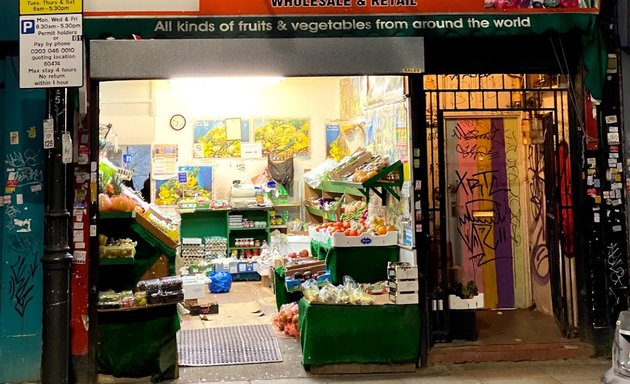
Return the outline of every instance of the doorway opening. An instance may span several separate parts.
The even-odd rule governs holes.
[[[577,337],[577,299],[575,269],[572,187],[571,144],[575,137],[571,129],[575,104],[567,76],[544,74],[482,74],[478,75],[425,75],[429,212],[428,216],[431,246],[428,277],[431,345],[462,339],[481,344],[541,343]]]

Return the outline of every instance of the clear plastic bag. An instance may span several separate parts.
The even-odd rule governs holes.
[[[327,159],[319,165],[313,169],[303,174],[303,179],[309,186],[313,188],[317,188],[321,182],[324,175],[337,166],[337,163],[331,159]]]
[[[309,280],[302,284],[302,288],[303,294],[306,300],[312,303],[320,301],[319,300],[319,292],[320,290],[318,286],[316,281],[312,280]]]

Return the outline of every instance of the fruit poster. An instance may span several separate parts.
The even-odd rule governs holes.
[[[198,158],[241,158],[241,142],[245,142],[249,141],[249,121],[245,119],[234,118],[232,119],[208,120],[199,120],[194,123],[193,130],[194,139],[193,150],[193,157]]]
[[[357,148],[366,146],[366,139],[365,124],[362,122],[331,122],[326,125],[326,139],[327,157],[338,161],[354,152]]]
[[[274,118],[270,119],[253,119],[254,137],[254,141],[262,143],[262,148],[263,156],[267,157],[273,152],[276,158],[287,158],[293,156],[306,158],[310,156],[310,119],[289,119]]]
[[[195,202],[201,205],[207,204],[212,198],[212,167],[208,166],[179,166],[177,172],[186,172],[186,182],[180,183],[177,177],[173,177],[155,181],[155,192],[156,190],[155,203],[158,205],[176,205],[182,202]]]

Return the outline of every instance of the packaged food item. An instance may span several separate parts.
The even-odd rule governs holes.
[[[135,307],[135,300],[133,296],[128,296],[130,297],[123,297],[121,300],[121,307],[124,308],[128,308]]]
[[[154,293],[158,293],[160,289],[160,281],[157,279],[149,279],[151,280],[146,280],[138,282],[137,286],[139,291],[146,291],[147,295],[147,297]]]
[[[99,293],[99,299],[97,304],[97,308],[102,309],[111,309],[120,308],[121,304],[121,295],[118,293],[110,290],[108,291],[104,291]]]
[[[134,298],[135,306],[146,306],[147,304],[147,296],[146,291],[139,291],[134,294]]]
[[[183,282],[180,276],[171,276],[169,277],[164,277],[160,279],[160,289],[163,291],[179,291],[183,289]]]
[[[162,299],[161,295],[157,292],[149,294],[147,291],[147,304],[152,305],[156,304],[160,304],[162,303]]]
[[[183,302],[184,300],[184,296],[183,291],[179,290],[181,291],[164,291],[159,294],[161,298],[161,302],[164,303],[172,303]]]

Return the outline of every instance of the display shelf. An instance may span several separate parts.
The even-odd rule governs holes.
[[[169,237],[156,226],[148,219],[141,215],[136,215],[135,218],[137,223],[167,246],[167,247],[171,248],[175,248],[179,242]]]
[[[132,222],[130,226],[132,230],[133,230],[141,237],[152,246],[158,249],[165,255],[174,259],[176,251],[175,250],[176,246],[170,247],[162,241],[152,233],[148,231],[137,222]]]
[[[103,266],[110,265],[132,265],[136,262],[134,258],[102,258],[100,259],[99,260],[99,264]]]
[[[401,161],[396,162],[378,172],[376,175],[362,183],[343,181],[322,181],[320,188],[324,191],[336,193],[342,193],[361,196],[369,200],[369,191],[376,193],[382,200],[385,196],[385,191],[393,195],[397,200],[401,200],[398,191],[404,182],[403,165]],[[389,174],[396,174],[396,179],[391,181],[383,181],[382,178]]]
[[[252,228],[236,227],[228,227],[228,230],[231,231],[266,231],[267,229],[266,225],[265,227]]]
[[[287,227],[287,225],[271,225],[270,228],[273,229],[286,229]]]
[[[97,311],[101,313],[110,312],[125,312],[145,310],[155,308],[175,305],[178,303],[176,302],[174,303],[170,303],[152,304],[144,306],[138,306],[121,308],[103,309],[97,309]]]
[[[306,210],[311,214],[317,216],[322,217],[327,220],[332,221],[337,221],[337,219],[338,215],[334,213],[328,212],[320,209],[305,205]]]
[[[136,216],[136,212],[134,211],[132,212],[99,212],[99,219],[103,220],[114,219],[128,219],[135,218]]]
[[[282,203],[274,204],[273,203],[272,208],[282,208],[297,207],[301,207],[302,204],[299,202],[291,202],[287,203]]]
[[[246,250],[259,249],[262,247],[260,246],[257,247],[255,246],[251,247],[228,247],[229,250],[235,250],[233,249],[240,250]]]

